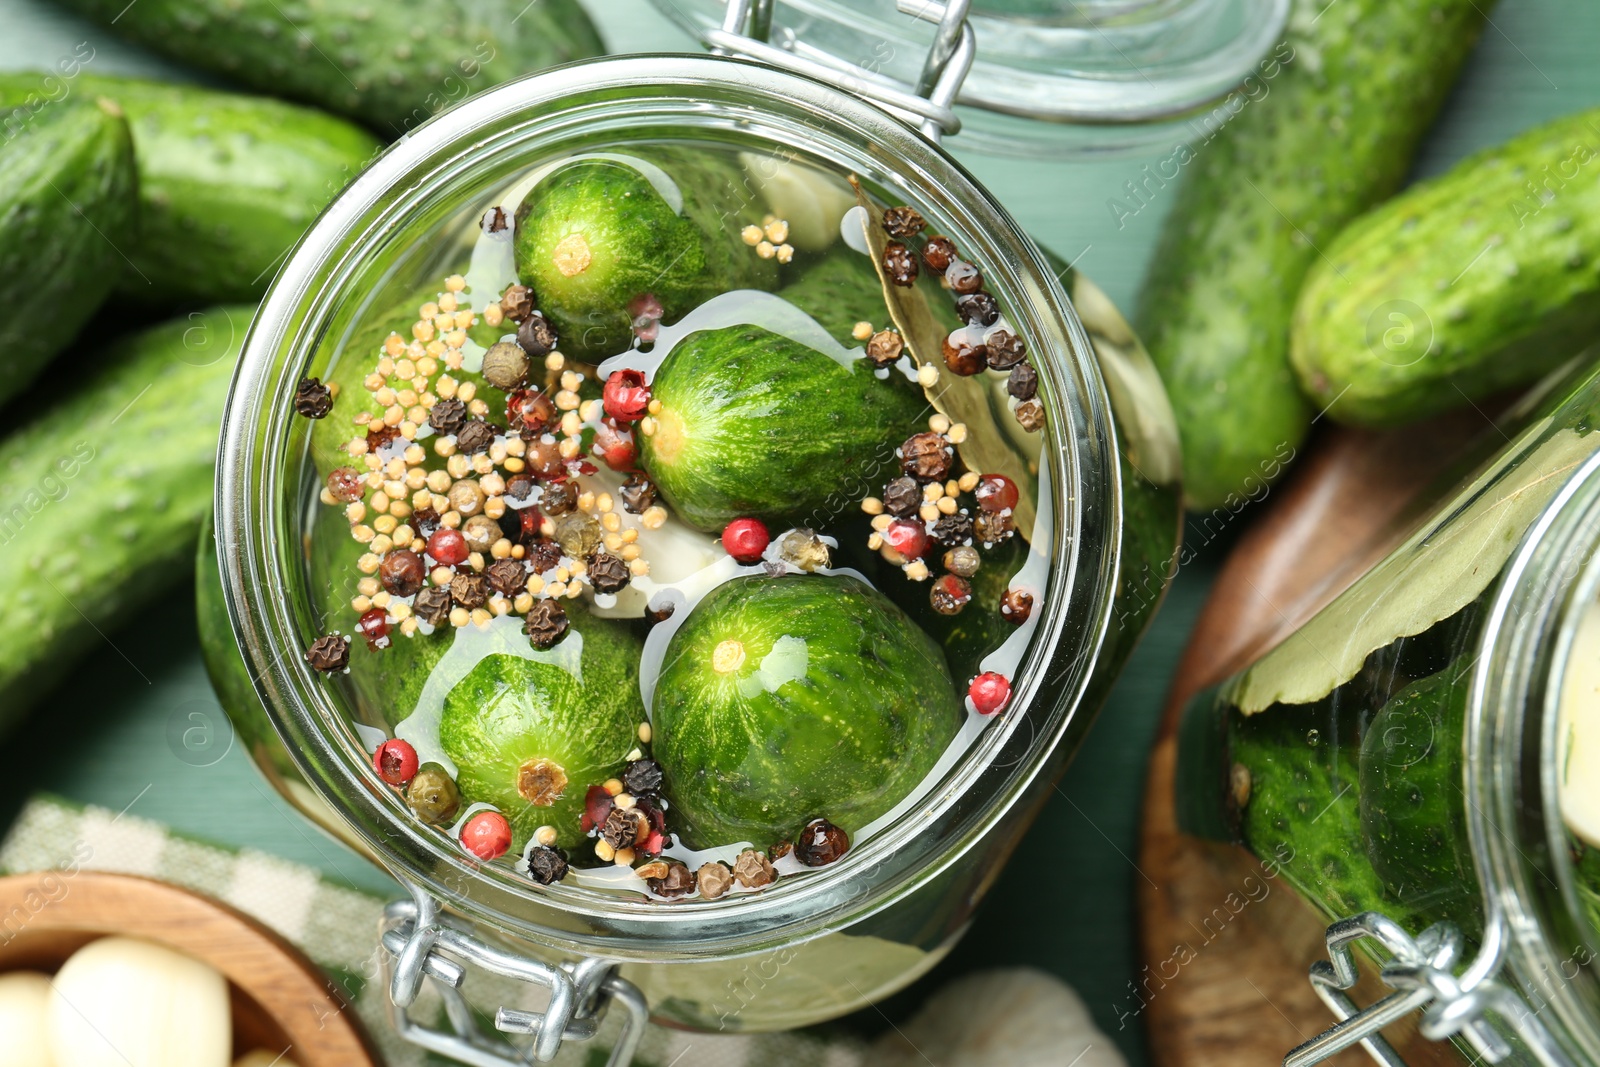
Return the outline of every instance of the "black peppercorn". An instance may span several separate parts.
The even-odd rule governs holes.
[[[541,314],[531,312],[519,326],[516,335],[517,342],[531,358],[542,358],[554,350],[558,342],[555,330]]]
[[[496,435],[494,429],[483,421],[475,419],[465,423],[457,433],[457,446],[462,453],[470,455],[487,451],[493,442]]]
[[[1034,603],[1034,596],[1025,590],[1014,587],[1006,589],[1001,599],[999,611],[1002,618],[1014,625],[1022,625],[1031,615]]]
[[[648,834],[648,822],[645,816],[634,807],[625,808],[613,807],[600,829],[600,838],[614,849],[633,848],[640,839]]]
[[[528,857],[529,874],[540,885],[550,885],[561,880],[568,873],[569,867],[565,854],[560,850],[543,846],[535,846],[530,851]]]
[[[507,558],[497,560],[487,567],[484,574],[489,586],[497,592],[508,597],[514,597],[523,592],[527,584],[527,571],[522,561],[514,559]]]
[[[891,481],[886,487],[883,499],[885,508],[889,513],[899,517],[906,517],[916,512],[922,503],[922,491],[916,480],[910,477],[900,477]]]
[[[970,516],[959,513],[941,516],[935,523],[932,532],[935,539],[941,544],[947,547],[954,547],[965,543],[972,537],[973,522]]]
[[[309,377],[301,380],[298,384],[293,401],[295,411],[305,417],[312,419],[321,419],[331,412],[334,401],[330,390],[318,378]]]
[[[921,481],[943,481],[952,463],[952,451],[946,441],[941,435],[930,431],[916,434],[906,440],[901,448],[901,460],[902,468],[906,474]]]
[[[1037,398],[1021,402],[1015,410],[1015,416],[1022,427],[1028,432],[1036,432],[1043,427],[1045,420],[1045,415],[1043,406]]]
[[[899,206],[887,209],[884,213],[882,221],[883,228],[889,236],[903,240],[914,236],[923,230],[926,224],[921,215],[911,207]]]
[[[421,538],[426,539],[436,532],[440,525],[440,514],[429,505],[415,510],[412,514],[409,521],[414,530]]]
[[[536,483],[533,478],[524,472],[515,474],[507,480],[504,496],[509,500],[519,502],[528,500],[531,496]]]
[[[974,523],[974,537],[985,545],[991,545],[999,543],[1010,537],[1014,531],[1015,526],[1012,514],[1009,510],[995,512],[980,511]]]
[[[945,274],[946,280],[952,290],[959,294],[974,294],[983,288],[984,281],[980,270],[974,265],[957,259],[951,263]]]
[[[628,762],[621,779],[626,790],[635,796],[649,796],[658,792],[663,782],[663,773],[659,764],[650,759],[639,759]]]
[[[1012,369],[1007,382],[1007,389],[1010,395],[1021,401],[1032,400],[1037,393],[1037,373],[1030,363],[1022,362]]]
[[[448,588],[441,586],[431,586],[420,591],[412,605],[412,610],[418,619],[430,626],[437,627],[447,621],[452,605],[452,599]]]
[[[914,284],[918,274],[918,264],[915,256],[907,246],[897,241],[891,241],[884,248],[882,260],[883,269],[891,281],[898,286],[907,287]]]
[[[936,274],[943,274],[957,255],[957,249],[953,241],[943,236],[934,236],[929,239],[923,250],[923,259],[928,268]]]
[[[534,647],[546,650],[560,642],[567,632],[569,625],[568,615],[560,604],[549,598],[536,600],[526,617],[524,629]]]
[[[422,588],[427,576],[427,571],[420,554],[409,549],[397,549],[384,554],[379,566],[379,578],[385,590],[395,597],[409,597],[418,593]]]
[[[454,397],[439,399],[430,410],[428,418],[429,425],[438,433],[446,436],[456,434],[461,428],[467,417],[466,405],[460,400]]]
[[[380,423],[376,426],[368,430],[366,437],[368,452],[375,455],[399,437],[398,427]]]
[[[539,501],[540,510],[545,514],[553,517],[562,515],[572,511],[576,506],[578,494],[573,484],[568,481],[558,481],[545,485]]]
[[[530,541],[526,545],[525,559],[534,574],[544,574],[559,564],[563,554],[559,545],[551,539],[541,537]]]
[[[900,334],[893,330],[883,330],[873,334],[866,347],[866,353],[876,366],[886,366],[896,361],[904,351],[904,343]]]
[[[945,364],[952,373],[965,377],[981,373],[988,365],[988,353],[984,344],[975,344],[965,328],[954,331],[946,336],[942,344],[942,353]]]
[[[340,635],[328,635],[316,639],[307,650],[305,657],[309,665],[316,670],[329,673],[344,670],[349,664],[349,639]]]
[[[632,472],[619,490],[624,508],[631,514],[641,514],[656,503],[657,491],[653,483],[645,476],[638,472]]]
[[[1026,346],[1021,338],[1006,330],[999,330],[990,334],[985,340],[990,353],[989,363],[994,369],[1005,370],[1017,365],[1026,355]]]
[[[675,612],[676,606],[674,602],[667,600],[658,607],[647,607],[646,616],[653,625],[661,623],[671,618]]]
[[[686,865],[674,862],[668,864],[667,872],[663,877],[646,879],[651,891],[662,897],[672,898],[683,896],[695,890],[697,882],[694,876]]]
[[[449,585],[449,590],[454,603],[469,610],[481,607],[486,603],[489,595],[488,582],[484,575],[474,572],[462,570],[453,576]]]
[[[796,858],[806,866],[819,867],[833,863],[844,855],[851,845],[847,832],[823,818],[817,818],[806,824],[795,840],[794,851]]]
[[[591,584],[597,593],[608,594],[615,593],[628,585],[632,577],[628,563],[618,556],[604,551],[596,553],[589,558],[587,571]]]
[[[746,849],[739,854],[733,866],[733,876],[738,883],[747,888],[761,888],[776,881],[778,876],[773,865],[765,854],[753,849]],[[774,858],[778,858],[778,852],[774,849]]]
[[[519,284],[515,284],[508,287],[501,296],[499,303],[506,317],[517,323],[523,323],[533,311],[534,302],[532,290]]]
[[[480,220],[480,227],[485,234],[493,235],[505,232],[510,228],[511,224],[510,218],[502,207],[496,206],[487,209]]]
[[[984,327],[992,326],[999,319],[1000,311],[997,301],[989,293],[980,291],[959,297],[956,302],[956,310],[965,323]]]

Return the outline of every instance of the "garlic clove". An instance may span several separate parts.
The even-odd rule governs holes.
[[[50,978],[40,973],[18,971],[0,975],[0,1048],[0,1063],[7,1067],[55,1067],[56,1063],[50,1052],[46,1020],[51,991]]]
[[[48,1012],[49,1043],[56,1062],[77,1067],[228,1067],[231,1061],[231,1016],[227,981],[213,968],[163,946],[133,938],[107,937],[90,943],[72,956],[55,976]]]

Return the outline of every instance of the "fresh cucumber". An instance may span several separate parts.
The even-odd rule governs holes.
[[[124,111],[132,131],[139,190],[137,238],[125,247],[133,268],[122,272],[119,291],[141,301],[208,303],[259,299],[282,260],[326,204],[377,152],[380,143],[363,129],[323,113],[265,98],[133,79],[84,74],[78,78],[78,90],[112,100]],[[36,75],[0,75],[0,97],[37,80]]]
[[[516,212],[516,265],[520,280],[535,292],[539,309],[556,329],[563,353],[593,362],[626,350],[634,339],[634,322],[643,315],[670,325],[700,304],[724,292],[743,288],[774,289],[778,274],[776,261],[762,258],[740,238],[741,216],[730,201],[742,178],[734,164],[715,157],[689,157],[680,151],[656,150],[648,158],[610,154],[573,160],[544,175]]]
[[[0,727],[7,726],[81,659],[116,659],[114,626],[146,600],[192,572],[195,538],[212,503],[212,475],[220,421],[234,362],[255,309],[226,305],[149,329],[112,346],[99,375],[16,427],[0,446],[0,582],[6,590],[0,608]]]
[[[652,397],[660,403],[653,434],[640,436],[640,461],[681,519],[702,530],[719,530],[732,518],[751,515],[769,522],[819,526],[851,504],[849,486],[881,484],[883,474],[896,463],[895,448],[919,428],[929,409],[922,395],[903,380],[876,378],[872,361],[862,358],[843,363],[804,344],[755,326],[733,326],[691,334],[677,343],[651,381]]]
[[[1176,195],[1140,299],[1136,326],[1167,382],[1184,448],[1184,489],[1192,508],[1219,507],[1278,472],[1282,450],[1299,446],[1314,414],[1297,387],[1288,363],[1289,324],[1301,279],[1346,223],[1396,190],[1485,19],[1488,3],[1470,0],[1294,0],[1288,39],[1261,65],[1256,98],[1235,94],[1236,112],[1211,140],[1183,147],[1171,157],[1173,173],[1148,178],[1144,192],[1154,199],[1180,168],[1189,170]],[[1120,201],[1119,217],[1139,209]]]
[[[812,818],[824,817],[854,834],[903,799],[929,773],[965,718],[940,649],[908,616],[872,587],[848,576],[796,575],[774,578],[755,574],[719,585],[698,604],[669,642],[652,705],[654,754],[666,773],[673,829],[696,848],[749,841],[760,848],[793,833]]]
[[[546,67],[601,54],[603,42],[577,0],[451,0],[372,3],[367,0],[138,0],[66,0],[64,5],[155,51],[262,92],[310,104],[364,123],[386,139],[395,139],[467,95]]]
[[[790,269],[795,278],[778,291],[777,295],[793,304],[815,320],[841,345],[852,347],[862,344],[852,334],[858,322],[867,321],[876,331],[891,325],[876,270],[868,257],[843,244],[838,244],[824,255],[807,257],[809,262],[802,263],[797,259],[798,270]]]
[[[1600,335],[1600,138],[1600,109],[1592,109],[1535,128],[1499,147],[1475,155],[1436,179],[1420,183],[1350,224],[1313,264],[1296,305],[1290,352],[1295,372],[1308,395],[1339,421],[1382,426],[1407,422],[1534,380]]]
[[[0,402],[24,388],[94,314],[125,266],[124,253],[133,249],[129,236],[135,212],[134,156],[128,126],[117,106],[109,102],[70,97],[53,102],[35,94],[0,94],[0,298],[13,312],[0,321]]]

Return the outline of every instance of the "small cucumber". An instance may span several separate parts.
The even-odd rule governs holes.
[[[520,655],[496,654],[485,657],[447,695],[439,728],[442,747],[457,766],[459,787],[465,802],[494,804],[511,824],[520,844],[544,824],[556,828],[559,846],[571,850],[583,842],[582,819],[586,790],[621,774],[644,717],[636,670],[643,647],[623,625],[573,610],[568,636],[551,650]]]
[[[1539,126],[1501,146],[1471,157],[1436,179],[1420,183],[1352,223],[1325,250],[1326,258],[1313,264],[1296,305],[1290,357],[1303,389],[1338,420],[1377,427],[1409,422],[1538,378],[1600,335],[1600,108]]]
[[[713,157],[687,158],[683,153],[657,149],[648,158],[620,155],[578,158],[554,169],[531,190],[516,213],[515,257],[519,279],[535,292],[539,309],[555,327],[564,354],[593,362],[626,350],[633,341],[633,321],[646,313],[669,325],[715,295],[742,288],[774,289],[778,274],[776,260],[760,258],[740,237],[741,217],[728,202],[742,179],[735,165]]]
[[[651,381],[652,397],[661,404],[653,435],[639,435],[641,462],[681,519],[702,530],[719,530],[733,517],[752,516],[777,524],[819,526],[863,496],[895,462],[895,448],[919,428],[929,409],[922,395],[903,380],[876,378],[872,362],[862,357],[845,364],[808,346],[755,326],[734,326],[691,334],[677,343]]]
[[[387,139],[395,139],[465,96],[547,67],[603,53],[603,43],[577,0],[447,0],[374,3],[369,0],[143,0],[66,0],[65,6],[171,58],[232,79],[257,91],[318,106],[365,124]]]
[[[1142,292],[1136,326],[1165,379],[1178,422],[1184,453],[1184,489],[1190,506],[1203,509],[1223,506],[1254,481],[1267,481],[1281,466],[1280,449],[1299,447],[1314,413],[1297,388],[1288,363],[1289,327],[1295,296],[1308,269],[1347,222],[1399,188],[1421,137],[1431,124],[1492,5],[1475,0],[1293,0],[1288,39],[1251,78],[1256,94],[1235,93],[1225,105],[1235,112],[1211,139],[1178,149],[1142,189],[1154,200],[1182,168],[1189,172],[1176,194]],[[1120,218],[1143,208],[1143,197],[1112,205]]]
[[[95,313],[126,264],[122,254],[133,249],[130,234],[135,212],[134,154],[128,126],[119,109],[110,102],[71,98],[51,102],[38,94],[0,94],[0,301],[13,310],[0,324],[0,402],[24,388]]]
[[[53,402],[0,443],[0,583],[6,590],[0,609],[0,727],[8,724],[80,660],[116,659],[117,653],[105,634],[148,599],[192,574],[195,539],[212,504],[212,476],[220,421],[233,365],[254,311],[252,306],[218,307],[144,331],[113,346],[98,377]]]
[[[669,642],[653,699],[653,750],[666,775],[672,829],[695,848],[748,841],[762,848],[823,816],[853,834],[892,808],[927,776],[966,716],[938,646],[903,612],[874,588],[848,576],[796,575],[774,578],[754,574],[719,585],[698,604]]]
[[[852,335],[856,324],[865,320],[876,330],[891,326],[878,277],[870,258],[843,244],[837,244],[833,249],[790,272],[797,276],[776,293],[812,317],[840,344],[851,347],[862,344]]]

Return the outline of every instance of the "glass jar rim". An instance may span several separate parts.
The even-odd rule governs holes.
[[[216,507],[219,564],[230,621],[260,697],[302,773],[399,875],[475,919],[576,951],[596,951],[595,928],[605,928],[604,950],[611,958],[661,958],[664,948],[685,958],[751,950],[845,926],[925,884],[980,839],[1046,770],[1061,739],[1086,727],[1076,710],[1111,620],[1122,492],[1108,403],[1086,334],[1039,251],[975,180],[936,147],[874,106],[818,81],[739,60],[705,56],[627,56],[567,65],[491,89],[422,125],[380,155],[328,208],[289,257],[252,324],[231,389],[219,453]],[[400,218],[426,200],[429,181],[473,152],[510,151],[540,123],[581,122],[586,108],[627,104],[717,113],[754,129],[758,114],[809,125],[818,141],[834,133],[864,139],[878,159],[895,160],[907,182],[965,216],[1000,290],[1013,295],[1024,329],[1053,342],[1034,354],[1047,404],[1052,492],[1057,503],[1049,588],[1042,599],[1040,630],[1015,683],[1014,707],[1030,709],[984,731],[982,762],[961,786],[942,789],[880,836],[886,842],[909,827],[918,835],[881,855],[869,845],[782,892],[670,906],[573,893],[559,898],[471,863],[398,818],[396,796],[376,790],[331,698],[299,654],[300,626],[285,577],[298,520],[277,482],[291,457],[288,398],[329,325],[329,311],[317,301],[381,250]]]

